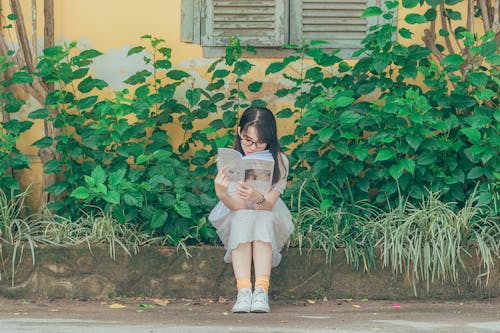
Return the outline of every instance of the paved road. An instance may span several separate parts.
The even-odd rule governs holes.
[[[159,333],[167,332],[184,333],[211,333],[246,332],[250,333],[341,332],[350,333],[383,332],[408,333],[412,332],[473,333],[477,332],[484,333],[500,332],[500,300],[485,302],[411,302],[402,304],[398,307],[394,302],[350,300],[346,302],[318,302],[272,303],[272,314],[244,314],[234,315],[229,312],[231,306],[230,301],[226,304],[204,300],[177,300],[159,306],[153,299],[126,299],[110,301],[87,301],[12,300],[0,298],[0,333],[32,332],[41,333]],[[113,308],[111,304],[118,304],[120,308]]]

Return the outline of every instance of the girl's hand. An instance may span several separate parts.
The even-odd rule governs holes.
[[[227,192],[229,185],[229,179],[226,175],[225,172],[225,168],[222,168],[218,173],[215,178],[214,182],[216,195],[219,197],[223,195]]]
[[[239,182],[238,191],[238,195],[240,199],[251,201],[255,203],[262,199],[263,195],[254,188],[251,186],[245,183],[241,182]]]

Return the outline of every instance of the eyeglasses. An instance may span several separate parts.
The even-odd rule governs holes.
[[[246,138],[240,136],[240,138],[241,144],[247,147],[252,147],[250,146],[255,145],[255,147],[259,149],[261,148],[265,148],[267,145],[267,143],[265,142],[255,142]]]

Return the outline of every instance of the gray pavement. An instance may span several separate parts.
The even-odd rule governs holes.
[[[243,332],[282,333],[308,332],[312,333],[329,332],[361,333],[370,332],[436,332],[451,333],[500,332],[500,300],[455,302],[431,301],[397,303],[389,301],[354,300],[340,301],[324,301],[273,302],[271,314],[230,314],[231,302],[214,302],[210,300],[172,300],[167,304],[156,299],[142,299],[130,298],[110,301],[42,300],[16,300],[0,298],[0,333],[30,332],[43,333],[109,333],[160,333],[165,332],[188,333],[214,333]],[[113,308],[112,304],[119,304],[121,308]]]

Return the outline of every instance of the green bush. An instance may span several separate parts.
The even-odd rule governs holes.
[[[311,209],[304,225],[317,225],[321,214],[329,213],[334,221],[338,210],[347,208],[352,216],[361,216],[364,212],[359,202],[384,210],[406,203],[417,204],[428,191],[440,192],[443,202],[456,202],[459,210],[479,183],[479,204],[491,207],[488,214],[497,215],[499,169],[497,152],[500,144],[498,129],[499,56],[493,32],[480,37],[461,29],[454,32],[476,61],[464,72],[461,66],[465,60],[460,54],[448,54],[439,64],[428,47],[413,44],[406,47],[393,38],[397,31],[404,38],[412,37],[410,32],[396,28],[394,10],[398,2],[387,2],[388,11],[384,13],[377,7],[368,7],[363,16],[383,15],[386,22],[371,28],[353,65],[338,57],[337,50],[322,49],[322,41],[305,42],[301,45],[288,45],[291,55],[269,65],[266,71],[267,81],[279,73],[290,85],[275,92],[276,97],[291,99],[292,107],[277,111],[277,117],[295,121],[294,131],[280,140],[290,156],[292,185],[285,197],[295,208],[302,181],[315,177],[322,200],[319,208],[314,200],[302,208]],[[214,160],[218,148],[231,145],[240,111],[251,105],[266,105],[265,100],[250,98],[261,91],[265,83],[246,78],[255,65],[242,57],[243,49],[238,39],[233,39],[224,56],[214,61],[207,71],[208,83],[201,87],[190,73],[174,68],[171,62],[172,50],[164,46],[164,40],[144,35],[145,46],[132,47],[127,56],[143,56],[144,68],[127,79],[128,89],[113,92],[106,82],[89,74],[93,59],[102,54],[96,50],[78,51],[76,43],[44,49],[35,74],[56,88],[47,96],[44,107],[30,113],[29,118],[49,120],[59,133],[54,137],[43,137],[33,144],[40,149],[54,149],[57,158],[44,164],[44,172],[56,174],[58,180],[45,190],[56,199],[47,207],[76,221],[83,214],[94,214],[100,210],[120,223],[130,223],[155,235],[168,235],[174,245],[181,241],[213,243],[217,241],[216,233],[207,221],[208,212],[216,202],[213,192]],[[2,189],[16,188],[12,171],[28,167],[28,159],[14,147],[17,139],[32,123],[12,120],[2,123],[1,135],[6,137],[0,148]],[[23,103],[6,90],[0,97],[6,111],[15,114]],[[1,82],[6,86],[32,81],[32,75],[22,71]],[[360,230],[353,220],[347,220],[343,229],[333,231],[347,234]],[[181,144],[174,147],[173,129],[182,128]],[[421,21],[407,18],[408,23],[415,24]],[[100,90],[106,90],[106,98],[101,97]]]
[[[320,187],[330,191],[330,196],[341,202],[350,198],[370,201],[382,207],[398,206],[399,192],[408,193],[410,202],[417,203],[428,191],[440,191],[443,201],[464,203],[479,182],[481,204],[492,204],[495,193],[490,186],[498,181],[498,151],[500,146],[498,97],[500,78],[498,68],[500,61],[493,32],[488,32],[480,38],[462,30],[461,35],[472,56],[484,60],[484,65],[469,67],[465,75],[459,75],[460,65],[465,61],[461,55],[449,54],[439,65],[428,48],[417,45],[404,46],[392,38],[397,31],[393,12],[382,14],[390,22],[372,27],[370,33],[363,41],[363,48],[357,53],[358,61],[352,66],[335,55],[336,51],[326,52],[314,41],[293,47],[297,53],[267,67],[267,74],[280,73],[293,86],[276,92],[277,97],[292,98],[295,107],[281,110],[278,117],[296,119],[295,133],[283,138],[283,143],[290,146],[295,179],[306,178],[312,173],[320,182]],[[296,77],[282,72],[288,67],[295,68]],[[314,63],[308,67],[304,65],[306,55]],[[365,15],[381,13],[368,8]],[[414,80],[421,80],[422,84],[416,84]]]
[[[23,71],[16,72],[8,79],[2,79],[8,69],[12,67],[13,63],[9,61],[6,56],[0,56],[0,116],[2,120],[0,123],[0,189],[5,192],[5,195],[11,198],[20,193],[20,187],[14,172],[29,168],[30,164],[27,156],[19,150],[16,144],[21,134],[31,128],[33,124],[31,121],[20,121],[11,116],[19,112],[25,101],[15,97],[10,88],[16,85],[33,81],[32,75]]]

